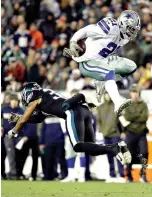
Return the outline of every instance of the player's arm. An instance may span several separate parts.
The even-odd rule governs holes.
[[[23,127],[28,121],[38,105],[40,104],[41,100],[42,99],[38,99],[34,101],[33,101],[30,103],[29,104],[24,113],[18,120],[14,128],[9,131],[8,133],[8,137],[11,138],[16,134],[18,134],[19,130],[23,128]]]
[[[83,49],[81,49],[77,43],[80,40],[86,38],[91,37],[97,33],[93,30],[96,28],[96,24],[92,24],[90,25],[89,25],[77,31],[72,37],[70,41],[70,55],[76,57],[78,57],[79,56],[78,51],[83,51]]]
[[[41,113],[43,112],[39,112],[39,113],[34,114],[34,112],[28,120],[27,123],[39,123],[43,122],[46,117],[46,116]],[[8,120],[10,124],[11,123],[16,123],[19,119],[19,117],[20,119],[22,115],[15,113],[11,113],[11,114]]]
[[[72,41],[77,42],[79,40],[90,37],[94,36],[96,33],[94,30],[95,29],[97,25],[96,24],[92,24],[90,25],[89,25],[85,27],[78,30],[72,37],[70,41],[71,43]]]

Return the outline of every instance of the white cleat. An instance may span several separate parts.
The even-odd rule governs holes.
[[[127,108],[132,104],[132,100],[130,99],[124,99],[117,108],[116,106],[115,109],[115,113],[119,116],[120,116],[123,110]]]
[[[125,163],[125,161],[122,153],[120,151],[116,156],[116,157],[121,163],[123,166]]]
[[[96,97],[99,103],[101,102],[102,95],[105,93],[105,81],[100,81],[94,80],[94,84],[96,89]]]
[[[81,183],[85,182],[85,178],[80,178],[79,177],[78,182]]]
[[[118,177],[113,178],[115,177],[111,177],[105,180],[107,181],[104,182],[109,183],[126,183],[126,179],[122,177],[120,177],[116,178]]]
[[[67,176],[67,177],[60,181],[60,182],[64,183],[71,182],[76,182],[74,181],[76,180],[71,177]]]

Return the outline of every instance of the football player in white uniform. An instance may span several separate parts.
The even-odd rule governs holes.
[[[125,76],[129,75],[135,71],[137,66],[134,62],[128,59],[124,58],[114,55],[118,49],[126,44],[135,37],[140,29],[140,18],[137,13],[131,10],[126,10],[122,12],[117,20],[113,18],[109,17],[104,18],[96,24],[92,24],[85,27],[77,31],[73,36],[70,41],[70,48],[64,50],[63,54],[72,57],[75,61],[79,63],[79,68],[82,74],[85,76],[93,78],[100,82],[96,83],[95,82],[98,95],[97,96],[99,102],[100,102],[103,89],[105,88],[114,103],[115,107],[115,111],[118,115],[127,107],[131,104],[131,99],[122,99],[119,94],[117,86],[115,81],[120,79]],[[81,47],[77,44],[78,40],[86,39],[85,41],[86,49],[85,53],[79,57],[79,52],[82,51]]]

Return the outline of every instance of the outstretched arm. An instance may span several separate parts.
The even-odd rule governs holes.
[[[67,49],[65,49],[63,54],[64,54],[66,57],[68,53],[68,56],[79,57],[79,55],[78,51],[82,51],[83,53],[83,49],[78,45],[77,41],[78,41],[85,38],[92,37],[97,34],[97,31],[93,31],[96,30],[97,26],[96,24],[91,24],[93,25],[89,25],[77,31],[72,37],[70,41],[70,49],[65,48]]]
[[[23,127],[28,121],[35,110],[38,104],[39,105],[41,101],[41,99],[37,99],[39,100],[36,100],[30,103],[26,109],[24,113],[18,120],[14,128],[8,132],[8,137],[11,138],[16,134],[18,134],[19,130],[23,128]]]
[[[41,113],[43,112],[37,112],[39,113],[35,112],[37,113],[33,113],[31,117],[28,119],[27,123],[39,123],[43,122],[46,117],[46,116]],[[10,124],[11,123],[15,123],[20,119],[22,115],[15,113],[11,113],[11,114],[8,120]]]

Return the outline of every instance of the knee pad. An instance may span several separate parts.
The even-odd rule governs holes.
[[[113,70],[111,71],[107,74],[106,73],[105,80],[106,81],[111,80],[115,80],[115,72]]]
[[[126,58],[124,58],[126,67],[128,71],[128,73],[131,73],[137,69],[137,66],[135,62]]]

